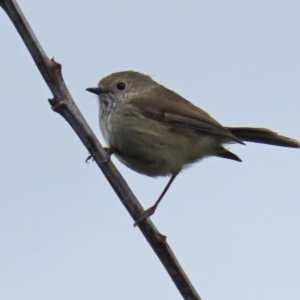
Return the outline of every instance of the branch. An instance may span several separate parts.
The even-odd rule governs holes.
[[[42,48],[15,0],[0,0],[0,5],[8,15],[23,40],[35,63],[53,95],[53,99],[48,99],[52,109],[63,117],[70,125],[88,150],[118,196],[122,203],[134,220],[137,220],[143,215],[144,211],[142,207],[131,191],[127,184],[111,161],[106,163],[100,163],[106,158],[106,153],[77,107],[68,90],[63,79],[61,71],[61,65],[54,61],[54,59],[49,59]],[[175,256],[166,241],[166,237],[160,234],[149,218],[137,224],[139,228],[169,274],[184,299],[194,300],[193,299],[201,300],[199,296],[181,267]]]

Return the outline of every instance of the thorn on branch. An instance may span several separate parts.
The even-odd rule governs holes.
[[[53,67],[61,69],[61,64],[55,61],[54,57],[50,59],[52,60],[51,61],[53,65]]]
[[[66,105],[63,100],[58,99],[58,98],[55,97],[51,99],[48,99],[48,101],[50,104],[51,105],[51,109],[56,112],[57,112],[61,111],[63,107],[66,107]]]

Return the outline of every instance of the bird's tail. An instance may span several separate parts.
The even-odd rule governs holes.
[[[275,132],[272,131],[268,129],[262,128],[240,127],[226,127],[231,133],[239,139],[243,141],[253,142],[257,143],[268,144],[278,146],[296,148],[300,148],[300,144],[297,140],[283,136],[279,135]]]

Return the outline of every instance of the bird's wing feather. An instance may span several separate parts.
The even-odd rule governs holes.
[[[162,122],[178,124],[192,128],[198,131],[217,135],[228,139],[228,141],[234,141],[243,144],[241,140],[236,137],[208,114],[203,110],[193,105],[193,104],[174,92],[158,85],[155,89],[151,90],[151,98],[146,93],[141,96],[140,94],[136,96],[131,95],[130,100],[126,101],[127,103],[136,107],[142,115]],[[160,100],[154,102],[152,98]]]

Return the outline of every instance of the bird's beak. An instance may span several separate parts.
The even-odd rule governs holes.
[[[99,87],[93,87],[91,88],[87,88],[86,90],[97,95],[103,94],[104,93],[108,93],[109,91]]]

